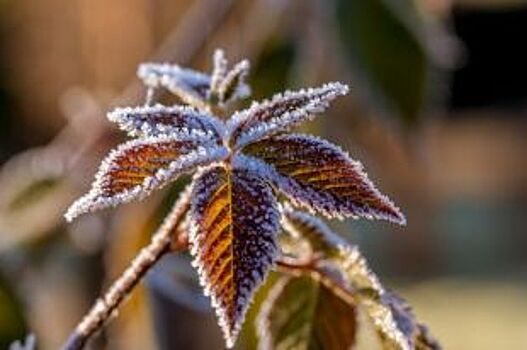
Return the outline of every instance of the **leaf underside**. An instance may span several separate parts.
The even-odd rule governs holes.
[[[260,339],[259,350],[314,350],[318,349],[333,350],[349,350],[355,342],[357,329],[355,306],[341,298],[325,285],[307,276],[301,277],[283,277],[271,290],[268,301],[263,306],[258,322],[258,331]]]
[[[213,166],[197,174],[190,213],[192,224],[190,235],[191,250],[205,293],[210,295],[226,340],[229,347],[233,345],[241,326],[248,306],[256,289],[263,280],[274,261],[277,251],[276,232],[278,231],[279,217],[275,198],[270,187],[256,176],[245,170],[229,170],[222,166]]]

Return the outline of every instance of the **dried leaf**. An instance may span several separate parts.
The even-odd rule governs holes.
[[[231,143],[239,147],[285,130],[297,125],[302,122],[314,118],[314,114],[321,113],[328,107],[330,102],[341,95],[345,95],[348,91],[348,87],[338,82],[326,84],[318,88],[312,88],[294,92],[288,91],[282,94],[277,94],[270,100],[266,100],[259,103],[253,103],[249,109],[243,110],[235,113],[227,123],[227,127],[231,137]]]
[[[182,138],[187,139],[193,136],[196,140],[205,139],[212,139],[221,140],[224,131],[223,123],[213,116],[207,113],[188,106],[175,106],[167,107],[159,104],[154,106],[144,106],[132,108],[118,108],[108,114],[108,119],[113,122],[118,123],[121,129],[127,132],[130,136],[139,137],[144,137],[164,135],[171,135],[175,138]]]
[[[102,163],[96,176],[90,192],[76,201],[68,210],[65,216],[69,222],[79,215],[85,213],[114,206],[134,200],[140,200],[149,195],[153,190],[158,189],[177,178],[181,174],[192,170],[199,165],[205,165],[221,159],[227,156],[227,150],[221,146],[209,145],[205,146],[199,145],[194,141],[179,141],[163,135],[161,136],[129,141],[111,152]]]
[[[305,276],[296,278],[284,277],[278,281],[270,292],[267,299],[261,309],[257,322],[257,329],[260,339],[259,350],[286,350],[290,349],[301,350],[321,349],[334,350],[346,350],[351,348],[355,343],[357,328],[355,306],[342,298],[326,286],[310,277]]]
[[[253,166],[266,170],[268,177],[293,203],[324,214],[329,217],[362,217],[370,219],[382,219],[404,225],[405,217],[389,198],[379,192],[364,172],[361,164],[353,160],[337,146],[316,137],[293,134],[268,138],[244,147],[244,153],[261,160],[260,165],[253,161]]]
[[[228,347],[232,347],[240,330],[246,311],[254,293],[264,279],[275,258],[277,252],[276,233],[279,227],[279,215],[276,205],[276,200],[270,187],[255,175],[245,170],[229,170],[222,166],[213,166],[204,170],[196,175],[190,214],[191,218],[190,238],[192,255],[206,293],[211,296],[212,304],[216,310]]]

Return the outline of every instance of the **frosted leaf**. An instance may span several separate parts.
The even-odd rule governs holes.
[[[270,100],[266,100],[259,103],[253,103],[251,107],[242,111],[236,112],[227,123],[227,129],[231,137],[231,143],[239,147],[266,137],[289,129],[304,121],[314,118],[315,114],[323,112],[329,105],[329,103],[339,96],[344,95],[348,92],[348,86],[337,82],[329,83],[317,88],[311,88],[294,92],[288,91],[282,94],[277,94]]]
[[[182,68],[178,65],[172,64],[144,63],[139,66],[138,72],[138,76],[147,86],[152,88],[163,87],[179,97],[183,101],[198,108],[206,108],[204,101],[207,99],[211,81],[210,76],[191,69]]]
[[[218,88],[218,95],[219,99],[222,104],[227,104],[235,100],[242,99],[249,96],[251,92],[249,87],[246,83],[246,80],[249,73],[250,65],[249,60],[243,60],[235,65],[227,74],[220,84]]]
[[[393,293],[386,291],[375,274],[371,271],[366,260],[356,245],[349,244],[341,237],[332,231],[324,222],[308,213],[297,211],[286,205],[282,209],[282,227],[300,242],[304,240],[308,242],[313,254],[323,261],[319,265],[337,271],[340,276],[335,279],[344,283],[349,292],[363,309],[371,320],[383,343],[390,349],[412,349],[419,343],[418,349],[440,349],[439,344],[433,339],[424,326],[418,323],[408,305]],[[304,252],[299,250],[291,253],[300,257]],[[290,246],[293,250],[300,245],[293,242]]]
[[[204,287],[205,294],[210,295],[212,304],[215,309],[228,346],[233,346],[254,293],[264,279],[269,269],[274,262],[277,251],[276,233],[279,227],[279,216],[275,198],[270,187],[256,176],[248,171],[235,169],[231,171],[221,166],[212,166],[201,171],[195,175],[194,187],[190,212],[191,226],[189,237],[194,264],[198,271],[201,283]]]
[[[108,114],[108,119],[113,122],[118,123],[121,129],[127,132],[130,136],[141,137],[146,137],[164,135],[170,135],[176,139],[186,139],[193,137],[197,140],[215,139],[220,142],[224,132],[224,127],[222,122],[213,116],[207,113],[188,106],[168,106],[159,105],[149,106],[118,108]]]
[[[394,293],[389,291],[385,291],[377,302],[371,301],[368,307],[369,314],[373,316],[373,320],[376,326],[386,347],[400,349],[436,350],[440,350],[441,346],[437,341],[429,332],[426,326],[418,322],[411,308],[404,300]]]
[[[211,145],[203,146],[192,140],[180,141],[163,135],[129,141],[111,152],[102,163],[96,176],[89,193],[82,197],[72,204],[65,215],[66,219],[70,221],[81,214],[115,206],[119,204],[142,199],[149,195],[153,190],[161,188],[168,183],[175,180],[178,176],[186,172],[194,170],[198,165],[205,165],[225,158],[228,152],[224,147]]]
[[[323,254],[324,257],[333,257],[339,255],[342,247],[347,245],[346,241],[342,238],[334,233],[321,219],[307,213],[293,209],[290,205],[286,204],[281,207],[282,218],[281,216],[281,223],[283,228],[296,239],[307,240],[309,244],[312,253]]]
[[[329,288],[318,281],[308,277],[282,277],[274,285],[262,307],[256,321],[256,328],[259,338],[258,350],[264,350],[309,349],[348,350],[352,348],[355,343],[357,330],[356,308],[354,304],[342,298]]]
[[[216,49],[213,55],[213,71],[211,77],[210,89],[211,93],[218,95],[219,87],[225,76],[226,75],[228,62],[225,56],[225,52],[221,49]]]
[[[260,161],[246,161],[250,167],[257,167],[263,176],[267,176],[288,198],[292,203],[323,214],[331,218],[336,217],[340,218],[349,217],[355,218],[382,219],[403,225],[405,224],[405,217],[389,198],[379,192],[368,178],[359,162],[353,160],[339,147],[319,138],[303,135],[292,134],[268,138],[249,145],[242,149],[244,153]]]

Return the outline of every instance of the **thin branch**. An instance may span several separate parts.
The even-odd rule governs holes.
[[[344,300],[353,305],[357,305],[357,298],[353,290],[341,279],[336,275],[328,271],[319,265],[320,260],[316,256],[314,259],[306,260],[300,260],[288,257],[283,257],[276,262],[276,270],[297,277],[307,273],[327,287],[332,290]]]
[[[159,229],[152,237],[150,244],[142,249],[129,266],[111,286],[105,294],[97,300],[89,311],[71,334],[62,348],[64,350],[77,350],[82,349],[88,340],[103,327],[142,278],[165,254],[171,251],[178,251],[186,249],[186,240],[175,231],[181,223],[184,216],[188,209],[190,200],[190,185],[182,193],[179,199],[173,207],[170,213],[165,219]],[[178,235],[174,241],[174,234]]]

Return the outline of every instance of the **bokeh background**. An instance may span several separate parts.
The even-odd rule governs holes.
[[[278,91],[337,79],[350,84],[353,92],[305,129],[343,145],[356,158],[361,160],[381,189],[395,199],[408,216],[408,227],[400,228],[378,222],[350,221],[333,225],[360,246],[386,284],[402,294],[447,349],[527,349],[527,74],[525,42],[527,31],[527,0],[22,0],[0,0],[0,349],[32,332],[37,336],[39,349],[56,349],[100,292],[148,240],[181,184],[144,202],[81,218],[68,226],[61,216],[67,206],[88,188],[100,159],[125,136],[105,120],[105,112],[113,106],[141,104],[145,92],[135,77],[136,66],[143,61],[172,62],[208,70],[213,49],[222,46],[233,61],[247,56],[253,63],[251,83],[257,100]],[[170,256],[153,271],[106,330],[90,345],[96,349],[217,349],[223,343],[206,299],[200,295],[186,256]],[[250,323],[239,349],[254,349]]]

